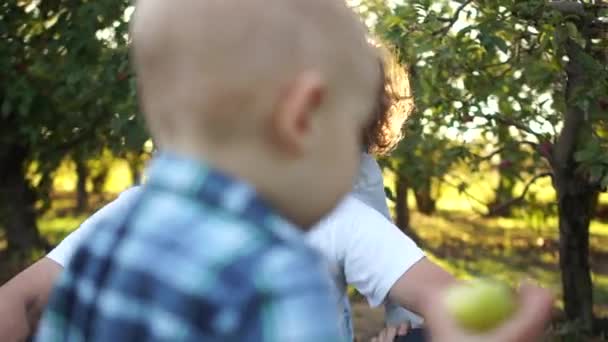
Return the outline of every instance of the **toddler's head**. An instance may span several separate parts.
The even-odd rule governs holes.
[[[287,218],[304,227],[308,227],[331,209],[343,194],[350,190],[357,168],[363,130],[377,100],[381,77],[375,49],[367,42],[365,27],[341,0],[146,0],[138,2],[132,24],[133,54],[138,80],[140,101],[150,130],[160,149],[207,162],[214,167],[251,183],[268,202]]]

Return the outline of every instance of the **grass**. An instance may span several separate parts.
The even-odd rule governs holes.
[[[561,292],[561,287],[556,236],[551,232],[537,233],[525,228],[513,227],[506,229],[500,229],[499,220],[469,219],[461,213],[443,211],[432,217],[416,214],[411,218],[415,224],[414,229],[424,242],[424,247],[431,258],[453,273],[462,278],[479,277],[493,277],[514,284],[525,278],[535,281],[553,290],[559,299]],[[595,312],[601,316],[608,316],[608,263],[608,255],[606,251],[608,244],[608,237],[595,234],[591,240],[591,262],[593,266],[594,294]]]

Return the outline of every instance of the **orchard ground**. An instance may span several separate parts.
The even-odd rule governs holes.
[[[550,216],[520,215],[516,218],[484,218],[471,208],[476,205],[447,185],[439,189],[438,211],[432,216],[425,216],[413,211],[411,221],[414,230],[424,242],[423,246],[429,257],[459,277],[464,278],[483,276],[494,277],[515,284],[523,278],[529,278],[553,290],[559,299],[561,290],[558,262],[558,237],[556,217]],[[73,192],[75,177],[72,166],[66,163],[56,175],[53,207],[38,222],[41,233],[52,245],[56,244],[80,224],[90,213],[75,214],[72,209],[75,201]],[[606,319],[608,315],[608,222],[593,221],[591,228],[591,253],[590,257],[593,273],[595,314],[599,317]],[[361,340],[365,340],[382,327],[382,309],[371,309],[353,290],[356,334]],[[113,166],[105,188],[107,192],[102,197],[91,196],[91,212],[100,207],[128,185],[129,173],[127,166],[119,161]],[[32,262],[44,255],[44,251],[34,251],[20,256],[0,254],[0,283],[5,281]],[[552,329],[550,340],[559,341],[583,341],[580,337],[556,337],[566,335],[573,327],[557,324]],[[477,198],[486,198],[491,191],[486,178],[468,189]],[[540,183],[536,186],[537,199],[549,201],[552,195],[549,183]],[[6,246],[0,234],[0,253]],[[608,202],[605,195],[600,202]],[[561,314],[557,313],[556,321],[560,320]],[[558,308],[563,304],[558,301]],[[391,177],[387,175],[388,183]]]

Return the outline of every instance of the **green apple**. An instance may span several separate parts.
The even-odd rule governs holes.
[[[490,280],[477,279],[472,281],[454,286],[448,289],[445,295],[445,303],[448,311],[459,325],[466,330],[477,333],[485,332],[493,329],[509,318],[516,309],[516,303],[512,292],[509,286],[501,282]]]

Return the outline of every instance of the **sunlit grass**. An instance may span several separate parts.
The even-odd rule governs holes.
[[[522,280],[529,279],[550,289],[556,294],[556,298],[561,298],[561,282],[558,261],[556,234],[546,231],[536,232],[525,228],[525,222],[516,222],[506,229],[501,228],[500,224],[505,219],[483,219],[478,217],[470,219],[460,213],[442,212],[432,217],[426,216],[415,213],[411,221],[415,231],[425,243],[424,247],[430,259],[434,261],[459,278],[466,279],[473,277],[489,277],[506,281],[515,286]],[[603,316],[608,313],[608,276],[606,268],[599,267],[593,275],[595,311]],[[605,236],[592,234],[591,241],[592,259],[599,265],[605,264],[608,260],[596,253],[606,251],[608,244],[608,240]],[[558,301],[558,307],[564,304]]]
[[[88,215],[85,214],[76,216],[53,217],[48,215],[41,218],[38,222],[38,226],[41,233],[52,245],[56,245],[71,232],[77,228],[87,217]]]
[[[602,222],[595,220],[591,222],[590,231],[593,235],[594,234],[605,236],[608,236],[608,222]]]
[[[604,317],[608,317],[608,305],[605,303],[608,303],[608,275],[593,274],[594,291],[593,294],[595,303],[604,303],[604,305],[599,305],[596,309],[596,313]]]

